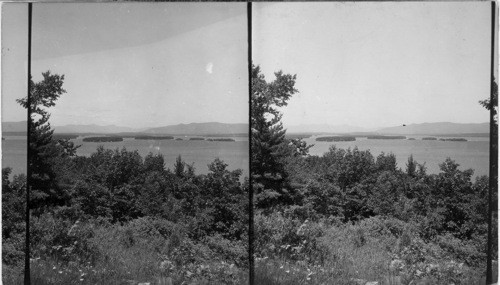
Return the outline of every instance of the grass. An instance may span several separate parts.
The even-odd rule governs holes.
[[[174,224],[165,223],[160,220],[142,219],[137,219],[122,225],[81,224],[76,235],[86,237],[73,242],[60,245],[46,245],[51,249],[42,250],[42,244],[34,245],[34,252],[40,257],[33,259],[31,266],[31,274],[32,284],[135,284],[144,283],[165,285],[170,284],[247,284],[248,270],[243,263],[235,261],[244,250],[239,250],[239,242],[231,242],[218,237],[201,241],[192,240],[176,228]],[[19,278],[15,280],[15,274],[10,274],[12,281],[4,279],[4,284],[19,284]]]
[[[256,232],[258,245],[255,272],[257,284],[364,284],[377,281],[379,285],[437,284],[484,284],[484,264],[474,265],[466,265],[454,248],[450,253],[434,242],[421,240],[412,225],[395,219],[371,218],[355,224],[330,224],[322,222],[297,223],[286,222],[287,218],[276,215],[265,217],[257,216]],[[302,249],[298,251],[288,250],[298,247]],[[259,239],[259,232],[263,239]],[[284,227],[279,225],[289,225]]]

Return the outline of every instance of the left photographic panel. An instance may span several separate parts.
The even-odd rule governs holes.
[[[36,3],[32,5],[31,27],[31,61],[28,61],[28,3],[3,3],[2,8],[2,272],[3,284],[20,284],[24,279],[26,220],[29,220],[29,264],[31,283],[39,284],[248,284],[248,183],[249,169],[247,3]],[[29,218],[25,215],[26,189],[29,189]],[[28,72],[31,68],[29,91],[28,97]]]

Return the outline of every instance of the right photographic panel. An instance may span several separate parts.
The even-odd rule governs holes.
[[[252,3],[251,139],[251,172],[254,197],[254,232],[255,284],[482,284],[496,282],[498,265],[497,226],[497,193],[490,194],[490,165],[490,160],[496,165],[497,157],[490,158],[490,130],[497,130],[496,120],[490,121],[490,109],[496,102],[489,97],[497,94],[492,41],[495,8],[491,2],[333,3]],[[490,241],[488,245],[489,210],[493,212]],[[493,203],[494,209],[489,209],[489,197]]]

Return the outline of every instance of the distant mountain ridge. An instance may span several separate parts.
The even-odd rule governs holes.
[[[21,121],[19,122],[2,122],[2,132],[27,132],[27,121]]]
[[[134,132],[141,131],[138,129],[131,128],[129,127],[125,127],[113,125],[108,125],[102,126],[94,124],[85,125],[81,125],[69,124],[71,125],[57,126],[53,127],[55,133],[111,133],[130,132]]]
[[[157,134],[184,135],[222,135],[241,134],[248,133],[248,124],[233,124],[213,122],[207,122],[205,123],[197,123],[170,125],[161,127],[151,128],[134,128],[112,125],[101,126],[96,124],[82,125],[71,124],[62,126],[53,126],[54,133],[72,133],[89,134],[93,133],[98,134],[140,133]],[[20,122],[2,122],[2,131],[5,132],[27,133],[27,121],[22,121]]]
[[[384,134],[413,135],[432,135],[455,134],[481,134],[489,133],[490,123],[465,123],[437,122],[433,123],[409,124],[405,126],[400,126],[383,128],[376,130],[346,125],[311,124],[307,125],[290,126],[286,128],[288,134],[299,133],[357,133],[366,132]],[[52,126],[56,133],[94,133],[98,134],[139,133],[155,134],[178,135],[219,135],[241,134],[248,133],[248,124],[241,123],[237,124],[232,124],[213,122],[207,122],[205,123],[197,123],[170,125],[161,127],[149,128],[144,128],[140,129],[113,125],[102,126],[93,124],[87,125],[77,125],[73,124],[61,126]],[[22,133],[27,131],[27,124],[25,120],[18,122],[2,122],[2,131],[5,133],[11,132]]]
[[[287,133],[332,133],[343,133],[360,132],[364,132],[368,131],[368,129],[360,127],[343,124],[341,125],[317,124],[306,124],[302,125],[293,125],[284,128],[287,129]]]
[[[161,127],[155,128],[151,128],[143,131],[144,133],[159,134],[182,135],[197,135],[220,134],[235,134],[248,133],[248,124],[236,123],[238,124],[232,124],[213,122],[209,122],[205,123],[196,123],[184,124],[172,125]]]
[[[390,134],[413,135],[428,135],[451,134],[461,134],[484,133],[489,133],[490,125],[489,123],[462,123],[440,122],[434,123],[409,124],[405,126],[400,126],[378,129],[380,130],[375,131],[382,134]]]

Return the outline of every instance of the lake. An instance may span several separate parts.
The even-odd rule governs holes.
[[[176,140],[136,140],[132,138],[124,138],[122,142],[82,142],[83,136],[70,141],[82,146],[77,150],[77,155],[84,156],[90,156],[100,144],[109,149],[113,149],[125,147],[128,150],[138,150],[139,154],[144,158],[150,151],[154,154],[160,153],[164,155],[166,167],[172,169],[176,159],[180,154],[184,162],[189,164],[194,163],[195,170],[197,174],[205,174],[209,172],[207,165],[214,161],[215,158],[219,158],[228,164],[228,169],[232,170],[239,169],[243,169],[243,175],[248,177],[249,173],[248,145],[248,138],[244,137],[233,137],[234,142],[216,141],[192,141],[187,137],[181,137],[185,140],[180,141]],[[5,136],[5,140],[2,141],[2,167],[8,166],[12,168],[14,174],[26,173],[26,137],[20,136]]]
[[[370,150],[371,154],[376,158],[381,152],[388,153],[393,153],[396,157],[398,167],[405,170],[408,157],[413,154],[413,159],[420,163],[426,163],[427,173],[440,173],[439,164],[443,162],[449,157],[461,165],[459,169],[464,170],[470,168],[475,169],[474,176],[489,175],[489,138],[485,137],[467,137],[467,142],[439,141],[440,136],[435,137],[439,139],[434,141],[421,139],[429,136],[406,136],[409,138],[415,138],[415,140],[399,139],[390,140],[384,139],[369,139],[357,136],[356,141],[336,142],[319,142],[314,140],[318,137],[326,136],[325,134],[304,139],[309,144],[315,144],[310,150],[310,155],[321,155],[327,151],[331,145],[344,149],[357,147],[361,150]]]
[[[12,173],[17,174],[26,173],[27,157],[27,141],[26,136],[2,136],[6,139],[2,141],[2,168],[8,167],[12,168]]]
[[[370,150],[374,158],[382,152],[395,154],[398,166],[404,170],[409,156],[413,154],[414,159],[421,163],[426,162],[427,173],[439,173],[439,166],[448,156],[459,163],[462,170],[469,168],[475,169],[474,176],[483,175],[488,175],[489,167],[489,139],[482,137],[467,137],[468,142],[436,141],[424,141],[420,139],[424,136],[410,136],[416,140],[369,140],[365,138],[356,138],[356,141],[346,142],[319,142],[315,141],[316,136],[304,139],[307,143],[315,145],[309,150],[311,155],[321,155],[328,151],[329,147],[333,144],[340,148],[357,147],[361,150]],[[83,142],[81,137],[72,141],[81,145],[76,154],[88,156],[96,150],[97,146],[102,145],[106,148],[111,149],[126,147],[129,151],[137,149],[143,157],[150,152],[164,154],[166,166],[172,169],[178,155],[182,156],[183,160],[188,163],[194,163],[197,173],[208,173],[207,165],[217,157],[225,161],[230,169],[243,169],[245,177],[249,172],[248,146],[248,137],[234,137],[235,142],[209,141],[190,141],[188,137],[183,137],[184,141],[168,140],[153,141],[149,140],[135,140],[131,138],[126,138],[121,142],[98,143],[88,142]],[[3,158],[2,167],[11,166],[14,174],[25,173],[26,165],[26,137],[18,136],[6,136],[2,143]]]

